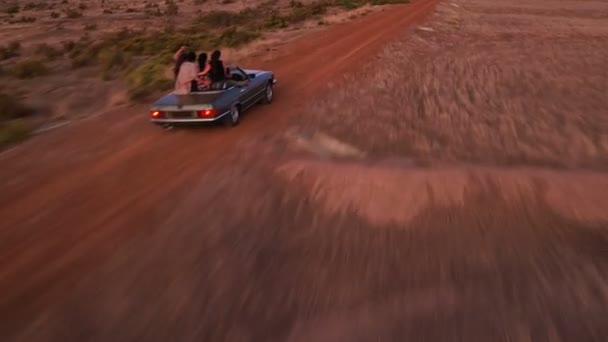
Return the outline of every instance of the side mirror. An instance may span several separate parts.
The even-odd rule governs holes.
[[[247,75],[249,76],[248,77],[252,79],[256,77],[256,74],[252,73]]]

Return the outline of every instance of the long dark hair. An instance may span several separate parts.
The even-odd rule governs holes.
[[[185,53],[185,61],[190,62],[195,62],[196,60],[196,53],[192,51],[188,51],[190,52]]]
[[[182,64],[185,62],[196,62],[196,53],[190,51],[188,52],[182,53],[178,58],[175,64],[174,71],[174,75],[176,79],[177,77]]]
[[[218,50],[216,50],[212,52],[211,57],[211,61],[216,61],[220,60],[221,54],[222,53]]]
[[[198,57],[198,63],[200,71],[203,71],[207,63],[208,57],[207,53],[200,53]]]

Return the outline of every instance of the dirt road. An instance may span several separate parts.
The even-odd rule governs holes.
[[[608,80],[605,68],[608,2],[555,0],[519,1],[480,0],[418,1],[343,24],[324,28],[271,52],[274,56],[242,62],[276,70],[280,82],[275,103],[252,110],[237,129],[211,128],[165,132],[147,123],[145,105],[111,113],[43,135],[0,156],[0,341],[604,341],[608,335],[608,198],[606,100],[604,93]]]
[[[273,134],[285,127],[286,113],[300,106],[311,97],[323,90],[326,83],[339,79],[345,70],[354,71],[387,42],[431,13],[437,1],[420,1],[405,6],[396,6],[349,23],[330,27],[285,45],[275,60],[259,63],[252,59],[246,64],[274,70],[280,82],[276,94],[276,101],[272,106],[255,109],[246,116],[239,128],[232,130],[210,128],[206,130],[165,132],[146,123],[147,107],[139,106],[93,118],[36,138],[0,156],[0,218],[0,316],[0,335],[14,337],[32,325],[32,321],[43,308],[58,307],[85,273],[92,271],[120,245],[148,234],[157,221],[167,215],[197,179],[214,172],[227,162],[225,157],[239,143],[247,143],[248,139]]]

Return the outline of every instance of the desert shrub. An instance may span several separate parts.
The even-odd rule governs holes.
[[[88,23],[90,24],[85,24],[83,28],[86,31],[93,31],[97,29],[97,25],[93,23]]]
[[[348,10],[355,9],[364,5],[368,1],[362,0],[341,0],[341,4],[340,2],[341,7]]]
[[[207,0],[193,0],[193,4],[196,5],[201,5],[207,2]]]
[[[178,6],[174,0],[165,0],[165,7],[166,5],[165,14],[168,15],[173,16],[177,15],[179,11],[179,7]]]
[[[100,66],[102,74],[105,79],[109,78],[108,75],[113,75],[113,72],[123,70],[129,67],[131,57],[130,54],[126,53],[119,49],[115,48],[113,49],[107,49],[101,50],[98,56],[98,62]]]
[[[100,44],[96,44],[88,45],[82,43],[78,43],[75,48],[70,51],[70,55],[71,63],[73,68],[79,68],[89,66],[96,64],[99,52],[102,50]]]
[[[36,19],[35,17],[23,16],[13,22],[18,23],[32,23],[36,21]]]
[[[28,79],[46,75],[50,72],[43,61],[37,60],[24,60],[17,63],[13,66],[12,73],[13,76],[22,79]]]
[[[23,104],[18,98],[6,94],[0,93],[0,122],[25,117],[32,114],[34,110]]]
[[[53,47],[45,43],[44,43],[37,45],[37,46],[35,50],[37,55],[41,55],[45,57],[47,59],[51,60],[61,56],[63,54],[60,50]]]
[[[54,11],[50,13],[50,17],[55,19],[60,17],[61,16],[60,13],[56,12],[54,12]]]
[[[32,2],[25,5],[24,4],[23,10],[44,10],[49,8],[50,6],[50,5],[44,2],[40,2],[36,3]]]
[[[163,14],[160,8],[156,7],[157,8],[148,8],[144,9],[144,13],[146,16],[161,17]]]
[[[279,14],[278,11],[272,10],[274,11],[269,12],[265,18],[264,26],[268,28],[283,28],[288,26],[288,22],[287,18]]]
[[[20,9],[20,6],[16,3],[15,3],[8,6],[5,11],[8,14],[14,14],[19,13]]]
[[[312,3],[305,6],[297,7],[293,7],[291,11],[287,17],[287,21],[291,23],[296,23],[301,22],[316,16],[326,13],[327,9],[330,5],[330,3],[325,1],[317,1]]]
[[[0,46],[0,60],[3,60],[19,56],[20,52],[21,46],[19,42],[12,42],[5,46]]]
[[[82,12],[72,8],[68,9],[66,9],[65,12],[66,17],[70,19],[74,19],[79,18],[83,16]]]
[[[371,5],[377,5],[396,4],[408,3],[411,1],[409,0],[368,0]]]
[[[79,10],[83,11],[87,9],[87,5],[83,2],[82,2],[78,5],[78,9],[81,9]]]
[[[162,55],[151,59],[129,71],[126,77],[128,88],[128,92],[130,100],[140,100],[145,99],[150,95],[160,91],[171,89],[173,85],[173,81],[165,77],[168,64],[171,58],[166,55]]]
[[[64,52],[70,52],[76,47],[77,43],[72,40],[67,40],[69,41],[63,41],[61,42],[63,49]]]
[[[233,12],[222,10],[215,10],[209,12],[198,18],[197,23],[208,28],[220,28],[227,27],[239,24],[243,21],[244,17],[242,13]]]
[[[0,148],[3,148],[7,146],[26,139],[30,135],[30,130],[24,122],[20,121],[8,121],[4,122],[0,122]]]
[[[254,40],[259,37],[259,33],[255,32],[239,30],[235,28],[229,28],[221,33],[216,39],[214,45],[219,46],[237,47],[248,43]]]

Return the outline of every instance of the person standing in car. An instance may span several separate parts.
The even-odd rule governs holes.
[[[198,66],[196,63],[196,54],[193,52],[185,52],[183,57],[184,61],[179,65],[179,69],[177,73],[175,85],[174,94],[181,95],[192,93],[193,83],[198,81]]]
[[[210,70],[208,75],[212,82],[215,84],[226,81],[226,71],[222,60],[221,59],[221,53],[218,49],[212,52],[210,60]]]

